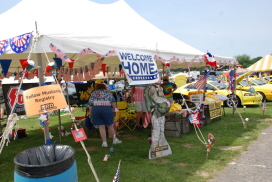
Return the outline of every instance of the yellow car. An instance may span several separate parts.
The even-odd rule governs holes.
[[[255,94],[247,91],[240,90],[236,90],[236,98],[237,96],[236,103],[234,103],[238,106],[245,105],[256,105],[262,102],[262,96],[258,93]],[[207,85],[206,86],[208,94],[209,92],[213,92],[218,94],[222,94],[225,95],[230,98],[232,97],[232,95],[231,91],[227,90],[227,85],[225,84],[221,84],[216,81],[207,81]],[[193,82],[180,87],[176,89],[174,93],[180,93],[187,96],[189,91],[197,91],[196,87],[194,85],[195,82]],[[228,100],[225,101],[225,105],[232,107],[232,103],[229,98]]]
[[[272,76],[266,76],[262,78],[266,83],[271,84],[272,84]]]
[[[264,83],[264,82],[259,79],[257,81],[257,78],[254,78],[249,80],[249,83],[246,82],[246,80],[243,80],[238,83],[236,89],[239,90],[249,91],[252,88],[257,92],[261,94],[262,96],[262,101],[264,101],[266,99],[272,99],[272,85]]]

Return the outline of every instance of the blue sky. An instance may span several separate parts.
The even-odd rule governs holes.
[[[272,54],[272,13],[271,9],[272,5],[272,0],[125,0],[137,13],[157,27],[187,44],[199,50],[204,52],[208,51],[213,54],[222,56],[233,57],[239,55],[246,54],[253,58],[260,56],[264,56],[268,54]],[[22,0],[0,0],[0,14],[11,8]],[[105,4],[114,2],[118,0],[92,0],[92,1]],[[31,6],[29,10],[31,12]]]

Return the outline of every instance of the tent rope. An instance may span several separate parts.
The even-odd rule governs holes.
[[[5,144],[5,142],[7,147],[9,142],[10,142],[9,138],[9,134],[12,134],[12,130],[15,125],[17,124],[17,128],[19,128],[19,124],[17,122],[17,118],[18,118],[16,113],[13,113],[15,108],[16,104],[18,101],[19,89],[20,91],[23,81],[23,80],[25,77],[25,75],[28,70],[26,68],[23,72],[22,78],[21,78],[19,86],[16,93],[15,102],[10,112],[5,130],[0,138],[2,138],[1,142],[0,143],[0,153],[1,153]],[[38,36],[36,34],[33,39],[34,39],[34,42],[31,47],[30,52],[28,56],[28,60],[32,59],[31,58],[32,53],[36,46],[37,40],[38,40]],[[15,140],[17,134],[17,130],[15,130],[14,137]]]

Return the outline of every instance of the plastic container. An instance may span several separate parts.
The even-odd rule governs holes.
[[[24,151],[16,155],[14,159],[15,166],[14,177],[14,182],[58,182],[62,181],[69,182],[77,182],[78,180],[76,163],[75,158],[75,151],[72,147],[65,145],[45,145],[43,146],[35,147]]]

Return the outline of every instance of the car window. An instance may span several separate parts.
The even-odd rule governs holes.
[[[217,90],[215,87],[209,84],[206,84],[206,89],[209,90]]]
[[[215,81],[214,82],[210,82],[211,84],[221,90],[226,88],[228,86],[224,83],[222,83],[222,84]]]
[[[193,85],[195,84],[191,84],[186,87],[188,89],[195,89],[197,88]]]
[[[253,80],[249,80],[258,85],[263,85],[267,84],[263,81],[258,79],[251,79]]]
[[[239,84],[241,84],[243,86],[251,86],[244,80],[242,80],[242,82],[241,80]]]

